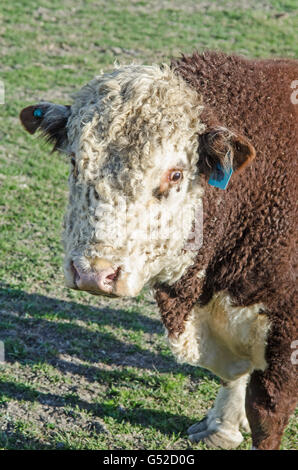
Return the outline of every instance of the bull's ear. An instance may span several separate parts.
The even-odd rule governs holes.
[[[20,114],[20,119],[24,127],[30,134],[34,134],[39,129],[45,138],[54,145],[53,151],[58,150],[62,151],[66,149],[68,143],[67,140],[67,133],[66,126],[71,111],[70,106],[58,105],[46,102],[42,102],[33,106],[29,106],[23,109]]]
[[[241,172],[246,166],[250,164],[255,157],[255,149],[246,137],[236,132],[234,132],[222,127],[216,127],[199,136],[199,140],[198,151],[199,155],[198,164],[199,172],[204,174],[207,176],[214,175],[218,169],[221,170],[232,173],[233,172]]]

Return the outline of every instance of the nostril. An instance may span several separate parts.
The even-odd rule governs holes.
[[[114,281],[118,278],[121,268],[119,267],[114,271],[116,272],[109,274],[110,275],[106,276],[106,279],[113,281]]]

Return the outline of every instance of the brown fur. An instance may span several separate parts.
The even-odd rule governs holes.
[[[297,236],[297,173],[298,109],[291,101],[291,82],[298,78],[298,62],[289,60],[251,60],[223,54],[209,52],[204,54],[184,57],[172,63],[172,67],[193,87],[202,95],[206,110],[202,119],[210,130],[215,125],[223,126],[245,136],[255,148],[256,156],[249,168],[239,174],[234,174],[226,192],[209,186],[205,179],[204,214],[204,243],[194,264],[180,280],[170,287],[165,285],[157,287],[156,298],[160,308],[163,321],[171,336],[179,334],[184,330],[184,324],[195,302],[205,306],[216,292],[225,290],[234,300],[235,305],[247,306],[257,302],[264,303],[271,326],[266,352],[267,370],[253,372],[247,391],[246,406],[253,437],[253,445],[261,449],[275,449],[279,447],[283,430],[295,406],[297,388],[295,367],[291,362],[291,343],[297,339],[297,293],[296,284],[297,262],[296,246]],[[200,280],[197,275],[201,269],[206,269],[206,277]],[[206,173],[204,165],[199,170]]]

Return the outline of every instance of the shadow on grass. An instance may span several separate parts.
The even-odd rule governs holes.
[[[203,376],[214,377],[207,371],[195,367],[178,365],[174,359],[165,348],[159,351],[158,344],[148,347],[141,340],[144,332],[149,340],[151,335],[163,335],[163,328],[161,322],[142,314],[137,307],[135,311],[105,307],[101,308],[89,307],[73,301],[65,301],[38,294],[32,294],[0,283],[0,338],[5,344],[5,359],[8,364],[16,362],[45,370],[46,375],[48,366],[54,367],[50,374],[58,370],[63,374],[73,374],[75,384],[83,377],[90,383],[104,384],[107,388],[132,386],[150,390],[156,390],[163,386],[167,380],[163,373],[170,372],[187,376],[198,382]],[[0,401],[4,409],[11,399],[19,402],[21,407],[24,402],[38,403],[51,408],[53,414],[59,409],[66,413],[65,406],[87,412],[94,419],[112,418],[120,424],[127,423],[155,429],[166,435],[183,433],[194,421],[185,416],[171,413],[164,410],[151,409],[135,404],[124,409],[113,403],[112,395],[107,390],[107,400],[101,403],[80,397],[73,393],[62,395],[38,391],[27,382],[25,377],[26,384],[7,380],[1,382]],[[0,447],[8,449],[27,448],[41,449],[55,448],[56,444],[55,438],[49,438],[46,443],[28,435],[11,422],[6,430],[3,426],[0,435]],[[150,370],[157,373],[141,373]],[[97,427],[96,432],[105,432]],[[47,381],[49,389],[51,377]]]
[[[86,412],[94,418],[112,418],[120,424],[128,423],[132,425],[138,425],[146,428],[150,427],[166,435],[172,436],[175,433],[183,435],[186,433],[186,429],[197,421],[185,416],[161,410],[152,409],[139,406],[131,408],[120,408],[119,406],[103,403],[90,403],[74,395],[70,395],[66,397],[50,393],[39,392],[30,386],[7,381],[2,388],[6,397],[35,403],[37,402],[43,405],[51,406],[53,409],[69,407],[70,406],[74,409]],[[97,434],[101,432],[106,432],[103,426],[101,430],[97,425],[95,432]],[[10,436],[9,428],[6,435]],[[28,437],[28,445],[30,440]]]
[[[20,431],[7,430],[5,431],[0,431],[0,449],[13,450],[46,450],[51,449],[49,445],[43,443],[37,439],[30,437],[26,436],[25,434]]]
[[[136,368],[161,372],[173,372],[191,376],[197,378],[205,374],[210,375],[207,371],[187,365],[179,366],[166,348],[159,353],[139,345],[141,336],[136,344],[129,336],[130,333],[163,335],[163,327],[160,321],[143,315],[139,312],[128,312],[123,309],[116,309],[109,307],[98,308],[90,307],[74,302],[50,298],[39,294],[30,294],[0,283],[0,322],[1,334],[0,339],[5,342],[6,362],[18,361],[24,363],[48,363],[58,368],[64,372],[73,372],[84,375],[87,379],[92,381],[100,379],[100,370],[97,365],[101,363],[111,365]],[[124,336],[128,334],[128,340],[117,338],[118,332],[113,333],[105,329],[106,325],[120,329]],[[90,367],[79,366],[76,360],[85,361],[95,365]],[[93,328],[87,328],[86,324],[92,324]]]

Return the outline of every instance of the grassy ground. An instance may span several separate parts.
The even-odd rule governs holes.
[[[155,303],[146,291],[134,300],[103,300],[77,292],[67,291],[63,286],[61,263],[60,228],[67,195],[67,167],[62,156],[49,154],[47,146],[25,134],[18,121],[18,114],[21,108],[42,98],[67,104],[69,95],[100,71],[110,68],[116,60],[122,63],[167,61],[171,55],[189,52],[194,49],[215,48],[257,57],[279,56],[298,57],[296,0],[256,2],[249,0],[207,2],[199,0],[100,1],[50,0],[2,0],[0,7],[0,46],[1,50],[0,79],[5,83],[6,103],[0,107],[0,340],[5,341],[6,363],[0,367],[0,449],[185,449],[191,447],[184,432],[188,426],[202,418],[219,389],[218,379],[202,369],[177,365],[167,348]],[[283,439],[283,449],[294,449],[298,422],[293,417]],[[251,447],[250,437],[246,436],[242,449]],[[202,444],[196,444],[195,449],[205,448]]]

